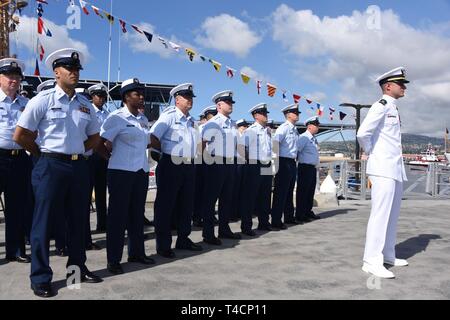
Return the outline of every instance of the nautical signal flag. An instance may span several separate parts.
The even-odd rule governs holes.
[[[340,120],[342,121],[347,115],[347,114],[341,111],[340,114]]]
[[[106,12],[104,12],[105,15],[110,24],[113,24],[114,22],[114,17],[110,14]]]
[[[187,48],[185,50],[188,56],[190,61],[192,62],[196,53],[191,49]]]
[[[295,104],[299,103],[299,102],[301,98],[301,96],[296,94],[293,94],[294,103],[297,103]]]
[[[83,11],[86,15],[89,15],[89,12],[86,7],[86,2],[82,0],[79,0],[80,5]]]
[[[37,21],[38,23],[38,33],[41,34],[43,33],[44,23],[42,18],[40,17],[39,16]]]
[[[99,8],[95,7],[96,6],[91,5],[91,7],[96,14],[98,16],[102,18],[102,19],[104,18],[102,14],[100,12]]]
[[[274,96],[276,92],[276,88],[277,90],[276,86],[273,85],[269,83],[267,83],[268,96],[273,97],[274,97]]]
[[[286,90],[283,90],[282,95],[283,100],[286,102],[288,102],[288,100],[286,94]]]
[[[119,19],[120,26],[122,30],[123,33],[127,33],[126,24],[123,20]]]
[[[169,42],[169,43],[172,48],[173,49],[178,52],[180,51],[178,50],[182,47],[170,41]]]
[[[210,59],[209,58],[209,62],[211,62],[214,68],[217,72],[219,72],[221,68],[221,64],[218,62],[214,60]]]
[[[234,77],[234,73],[237,71],[233,69],[227,66],[226,65],[227,71],[227,75],[229,78],[233,78]]]
[[[36,58],[35,64],[35,68],[34,75],[36,76],[40,76],[40,72],[39,68],[38,59]]]
[[[310,104],[314,101],[307,99],[306,99],[306,101],[309,105]]]
[[[247,75],[241,72],[241,76],[242,80],[244,83],[244,84],[248,84],[250,79],[251,78]]]
[[[258,94],[260,94],[261,86],[261,81],[259,80],[256,81],[257,86],[257,90]]]
[[[145,31],[143,31],[144,34],[149,42],[152,42],[153,35]]]
[[[137,26],[133,25],[131,25],[133,29],[137,32],[141,34],[143,33]]]

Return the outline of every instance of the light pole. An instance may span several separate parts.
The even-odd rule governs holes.
[[[369,108],[372,106],[370,105],[355,104],[347,103],[343,103],[339,105],[342,107],[351,107],[355,109],[356,109],[356,120],[355,118],[356,124],[356,133],[358,132],[360,126],[361,118],[361,109],[365,108]],[[360,158],[360,148],[358,140],[355,133],[355,160],[359,160]]]

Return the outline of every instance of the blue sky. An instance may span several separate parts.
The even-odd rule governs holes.
[[[450,70],[450,1],[439,0],[425,2],[385,1],[242,1],[234,0],[160,1],[114,0],[112,14],[155,34],[152,44],[128,26],[127,36],[122,36],[117,19],[113,26],[111,80],[118,80],[118,40],[121,36],[120,81],[137,76],[142,82],[172,84],[194,82],[197,98],[192,112],[195,117],[205,107],[211,105],[211,96],[219,91],[230,89],[234,91],[236,104],[232,119],[251,118],[247,111],[254,105],[261,102],[267,102],[271,111],[270,117],[281,122],[283,117],[279,109],[288,104],[282,100],[281,89],[286,89],[291,104],[293,92],[310,98],[325,107],[322,122],[341,123],[336,118],[330,122],[328,111],[330,106],[351,115],[353,111],[337,107],[342,102],[371,104],[380,97],[379,87],[372,81],[378,75],[400,65],[405,66],[412,81],[406,98],[399,102],[404,132],[440,136],[450,124],[449,106]],[[44,6],[44,18],[54,37],[41,37],[46,53],[64,46],[73,46],[88,51],[89,57],[81,78],[107,79],[109,24],[96,16],[89,6],[90,16],[81,14],[81,29],[70,30],[66,28],[68,0],[48,0],[49,4]],[[29,7],[24,10],[18,34],[11,37],[12,49],[29,65],[28,74],[34,71],[32,48],[36,38],[35,1],[31,0]],[[177,53],[163,48],[156,34],[183,46],[189,46],[198,52],[221,63],[223,68],[217,73],[209,62],[190,62],[184,52]],[[314,114],[302,98],[301,107],[301,121]],[[110,12],[110,0],[90,0],[93,5]],[[266,81],[278,87],[275,98],[267,97]],[[253,77],[246,86],[241,80],[239,74],[242,68]],[[233,79],[227,79],[225,65],[238,70]],[[257,94],[255,79],[262,80],[261,95]],[[41,74],[51,75],[42,63]],[[354,121],[349,115],[345,122],[350,123]]]

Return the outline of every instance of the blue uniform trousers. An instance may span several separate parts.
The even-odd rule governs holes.
[[[108,263],[117,264],[121,262],[124,244],[125,230],[127,230],[128,240],[128,256],[140,257],[145,255],[144,244],[144,220],[145,206],[148,188],[149,176],[144,170],[133,172],[121,170],[108,169],[107,177],[109,194],[109,202],[107,220],[107,259]]]
[[[203,185],[204,183],[202,215],[203,221],[203,238],[210,239],[214,237],[214,223],[215,205],[218,199],[219,201],[218,213],[219,227],[219,234],[232,232],[229,226],[229,219],[232,209],[232,203],[235,168],[235,163],[227,164],[226,159],[225,158],[221,160],[223,164],[217,163],[213,163],[205,166]]]
[[[157,192],[154,207],[154,218],[156,238],[156,245],[157,251],[165,251],[171,248],[172,239],[171,228],[172,216],[176,219],[177,231],[178,235],[177,244],[181,246],[187,244],[187,239],[191,232],[191,224],[194,205],[195,179],[195,169],[194,160],[190,163],[174,164],[170,155],[164,154],[156,167],[156,172]]]
[[[284,212],[284,220],[293,220],[293,190],[294,190],[297,172],[295,159],[280,157],[279,160],[279,168],[274,180],[273,202],[272,207],[272,225],[279,225],[283,222],[281,221],[283,212]]]
[[[88,159],[92,164],[93,173],[92,174],[93,180],[93,184],[91,187],[90,194],[92,194],[92,188],[95,192],[95,204],[97,219],[97,229],[105,229],[107,221],[107,202],[106,198],[107,190],[107,175],[108,161],[103,158],[95,153]]]
[[[86,229],[86,244],[92,244],[91,228],[90,223],[90,218],[92,195],[93,190],[95,190],[95,205],[97,217],[97,229],[104,230],[106,229],[106,198],[107,176],[107,170],[108,162],[96,154],[92,154],[94,155],[90,156],[88,162],[90,179],[89,180],[90,184],[89,188],[88,203],[88,207]]]
[[[313,207],[313,203],[316,186],[317,174],[316,168],[314,165],[304,164],[299,164],[298,167],[297,185],[296,200],[296,207],[295,218],[300,220],[305,218],[310,215]]]
[[[262,175],[262,172],[266,171],[271,167],[270,163],[267,165],[259,162],[256,164],[247,164],[244,168],[244,175],[242,189],[242,195],[240,209],[241,207],[241,231],[246,232],[252,230],[252,215],[255,210],[258,216],[259,226],[265,226],[269,225],[269,219],[271,203],[272,175]]]
[[[241,201],[242,194],[243,174],[245,164],[241,164],[237,162],[236,163],[234,170],[235,180],[233,188],[232,209],[231,216],[230,214],[230,219],[240,219],[240,214],[239,209]]]
[[[14,257],[25,254],[25,239],[27,227],[31,222],[27,221],[31,218],[28,212],[29,208],[31,177],[31,160],[24,150],[21,150],[18,155],[0,155],[0,194],[4,192],[5,208],[4,214],[5,218],[5,248],[7,257]]]
[[[30,280],[34,284],[51,283],[53,273],[49,264],[49,233],[52,221],[56,220],[61,222],[58,229],[65,230],[67,221],[67,235],[68,257],[67,266],[77,265],[83,273],[86,269],[85,264],[86,259],[85,250],[85,223],[84,214],[87,209],[87,197],[89,182],[87,162],[81,157],[78,161],[63,160],[41,156],[35,166],[32,173],[32,182],[35,198],[35,206],[31,234],[31,247],[32,255]]]
[[[204,186],[203,181],[203,177],[206,165],[206,164],[202,162],[201,164],[195,164],[195,195],[194,202],[193,221],[198,222],[202,221],[202,214],[203,192]]]

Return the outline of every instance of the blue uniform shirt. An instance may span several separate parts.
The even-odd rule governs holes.
[[[149,126],[148,119],[140,112],[136,117],[129,111],[127,105],[121,108],[112,112],[103,124],[101,128],[101,136],[112,143],[112,153],[107,168],[127,171],[136,172],[142,169],[146,172],[149,172],[149,166],[147,154],[147,148],[150,143]]]
[[[286,121],[277,129],[274,136],[274,140],[279,143],[279,156],[287,158],[296,159],[297,157],[297,141],[299,134],[294,124],[288,121]]]
[[[159,118],[151,128],[150,133],[160,140],[162,152],[168,155],[187,158],[195,158],[198,139],[198,133],[193,120],[190,116],[186,116],[176,107],[170,107],[161,114]]]
[[[49,152],[65,154],[81,154],[85,153],[84,142],[91,136],[98,133],[100,126],[95,115],[95,110],[89,101],[82,94],[76,94],[70,99],[64,91],[57,84],[55,88],[43,91],[29,101],[19,120],[17,125],[33,132],[37,130],[39,138],[39,144],[41,152]]]
[[[9,97],[0,89],[0,148],[4,149],[13,150],[21,149],[23,148],[13,141],[13,135],[19,118],[24,110],[26,105],[29,100],[27,98],[17,95],[14,101]]]
[[[257,160],[265,162],[271,161],[272,157],[272,143],[270,131],[270,128],[264,127],[255,121],[244,133],[241,142],[245,147],[248,153],[250,162]]]
[[[234,121],[220,113],[211,118],[204,126],[202,130],[202,139],[207,142],[206,150],[210,155],[218,157],[231,158],[237,157],[236,156],[237,151],[236,147],[237,131]]]
[[[109,115],[109,113],[104,106],[102,110],[101,110],[97,108],[93,103],[92,105],[95,111],[96,116],[100,126],[103,125],[103,124]],[[93,150],[90,150],[86,152],[85,155],[90,156],[93,154]]]
[[[319,157],[317,140],[309,131],[305,131],[302,135],[300,135],[297,142],[298,154],[298,162],[304,164],[319,165]]]

